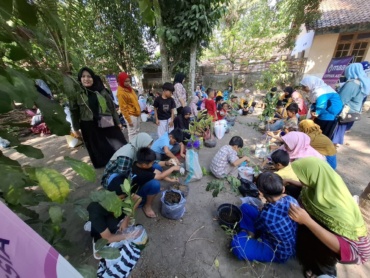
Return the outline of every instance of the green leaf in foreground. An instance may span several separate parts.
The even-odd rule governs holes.
[[[96,173],[93,167],[84,162],[65,156],[64,159],[73,170],[79,175],[86,180],[91,182],[95,182],[96,178]]]
[[[82,266],[77,268],[78,272],[83,276],[81,277],[88,278],[96,278],[96,271],[95,267],[94,267],[90,265],[84,265]]]
[[[38,182],[41,187],[46,194],[52,201],[62,203],[66,198],[70,192],[70,188],[68,180],[61,174],[54,169],[44,168],[35,168],[35,174]]]
[[[76,206],[75,209],[75,211],[79,217],[85,221],[88,221],[89,220],[89,216],[88,212],[84,207],[80,206]]]
[[[63,213],[61,207],[57,206],[51,206],[49,209],[49,215],[52,222],[52,223],[57,224],[58,224],[62,223]]]
[[[118,248],[106,247],[101,250],[99,250],[98,255],[99,255],[105,259],[112,259],[110,260],[117,259],[119,256],[120,258],[120,252]]]
[[[96,191],[91,193],[90,198],[95,202],[99,202],[100,206],[101,205],[107,210],[113,213],[115,217],[119,217],[122,213],[122,206],[123,204],[121,199],[117,196],[115,192],[111,192],[107,190],[103,190],[99,191]]]
[[[106,239],[100,238],[100,239],[96,241],[95,246],[95,250],[98,251],[102,249],[108,244],[108,240]]]
[[[37,159],[42,159],[44,156],[41,150],[28,145],[20,145],[15,148],[16,151],[25,155],[28,157],[34,158]]]

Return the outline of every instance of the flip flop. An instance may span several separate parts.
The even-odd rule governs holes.
[[[142,209],[144,213],[144,215],[148,218],[156,218],[157,216],[154,212],[154,216],[152,216],[148,215],[143,206]]]

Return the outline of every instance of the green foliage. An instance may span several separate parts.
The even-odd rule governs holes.
[[[240,148],[238,151],[238,155],[239,157],[248,156],[250,155],[250,148],[248,147],[242,147],[244,148]]]
[[[232,84],[234,89],[235,86],[233,73],[237,62],[246,65],[252,60],[264,61],[269,60],[279,44],[279,40],[280,34],[287,28],[281,24],[275,10],[270,5],[270,1],[266,0],[256,0],[252,1],[244,0],[231,0],[227,10],[225,14],[222,18],[219,26],[210,42],[210,46],[205,53],[205,57],[210,59],[224,57],[228,63],[229,69],[232,73]]]
[[[216,179],[211,181],[207,184],[206,191],[212,191],[212,195],[213,197],[217,197],[220,192],[225,189],[224,180],[225,179]]]
[[[293,48],[296,38],[300,31],[301,25],[308,25],[312,24],[315,20],[319,19],[321,15],[319,9],[320,3],[323,1],[319,0],[287,0],[283,1],[277,1],[277,4],[275,10],[278,15],[284,26],[291,27],[287,31],[282,43],[281,44],[281,48]]]
[[[227,176],[226,179],[230,185],[231,190],[235,193],[238,192],[238,188],[241,184],[240,180],[237,178],[233,176]]]
[[[106,247],[98,251],[98,254],[105,259],[112,259],[110,260],[116,259],[120,256],[120,252],[118,248],[108,247]]]
[[[36,168],[35,173],[37,180],[39,184],[42,188],[51,201],[61,203],[63,203],[69,194],[70,190],[69,183],[67,179],[61,174],[57,171],[53,169],[47,168],[41,167],[43,168]]]
[[[271,94],[266,94],[265,101],[265,108],[262,113],[260,118],[261,120],[265,120],[267,118],[265,117],[270,118],[274,116],[276,108],[276,105],[279,99],[279,94],[277,93],[275,93],[272,97]]]
[[[25,154],[26,156],[34,158],[39,159],[43,158],[44,156],[41,150],[28,145],[20,145],[16,147],[15,146],[15,151],[16,150],[20,153]]]
[[[191,136],[191,140],[193,141],[197,139],[197,137],[202,137],[206,131],[210,130],[212,134],[213,130],[212,131],[213,127],[212,123],[213,121],[212,117],[208,114],[206,110],[202,111],[199,111],[197,119],[197,121],[193,121],[189,126],[189,128],[188,132],[189,132]]]
[[[210,172],[203,166],[201,167],[203,176],[211,175],[210,174]]]
[[[88,265],[83,265],[81,266],[76,268],[81,275],[85,278],[95,278],[96,276],[96,268],[94,266]]]
[[[49,215],[51,220],[53,224],[57,224],[58,225],[62,223],[63,217],[63,210],[58,206],[51,206],[49,209]]]
[[[132,216],[134,212],[135,201],[132,199],[131,186],[131,182],[129,179],[125,179],[124,183],[121,186],[123,192],[126,196],[123,202],[117,195],[113,192],[106,190],[95,191],[90,194],[91,201],[97,202],[107,210],[113,213],[115,217],[119,217],[122,213],[122,210],[128,216]],[[136,201],[140,202],[140,199]]]
[[[223,179],[215,179],[207,183],[206,191],[212,191],[212,196],[216,198],[221,191],[226,189],[225,184],[225,182],[228,182],[232,191],[235,193],[239,192],[238,191],[238,188],[241,184],[240,180],[235,177],[231,176],[228,176]]]
[[[259,81],[257,82],[256,87],[261,90],[265,90],[278,86],[278,85],[283,86],[286,84],[290,83],[292,76],[293,78],[293,73],[289,71],[287,63],[281,60],[277,62],[270,65],[269,69],[263,72],[261,77]]]
[[[84,221],[85,221],[85,222],[89,220],[89,216],[88,212],[84,207],[76,205],[78,206],[75,207],[75,211],[80,218]]]
[[[95,182],[96,180],[96,173],[93,167],[79,160],[74,159],[67,156],[65,156],[64,159],[75,172],[86,180],[91,182]]]
[[[94,202],[98,202],[107,210],[113,213],[115,217],[119,217],[122,213],[122,206],[123,202],[121,200],[116,194],[117,193],[106,190],[102,190],[100,191],[96,191],[91,193],[90,197]]]

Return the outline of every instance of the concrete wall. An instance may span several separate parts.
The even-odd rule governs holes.
[[[315,36],[312,45],[310,49],[306,50],[305,55],[307,59],[305,71],[304,70],[305,75],[313,75],[321,78],[323,75],[329,63],[333,56],[339,35],[340,34],[326,34],[320,35]]]

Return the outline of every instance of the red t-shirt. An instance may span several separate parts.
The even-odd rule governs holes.
[[[207,109],[208,114],[213,117],[213,121],[215,121],[218,119],[215,119],[216,109],[216,105],[215,101],[210,99],[206,99],[205,102],[205,109]]]
[[[224,119],[227,114],[227,111],[223,109],[217,111],[218,120],[220,120]]]

